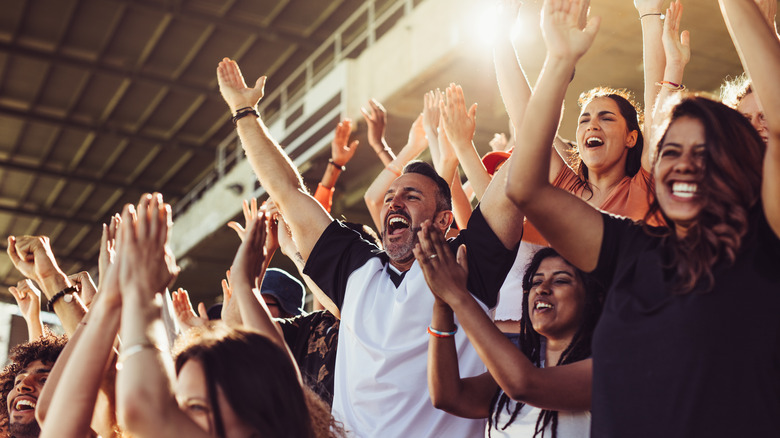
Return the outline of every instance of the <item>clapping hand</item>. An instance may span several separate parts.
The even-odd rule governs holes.
[[[418,243],[413,251],[416,259],[422,270],[427,283],[436,298],[448,303],[462,294],[468,294],[467,287],[468,269],[465,244],[458,247],[457,256],[453,255],[440,230],[433,226],[429,220],[425,220],[418,232]]]
[[[188,293],[185,289],[180,288],[172,293],[172,300],[176,318],[183,332],[193,327],[200,327],[205,325],[208,321],[207,310],[203,301],[198,304],[198,314],[195,313],[190,299]]]
[[[139,293],[150,298],[163,291],[172,284],[179,272],[175,259],[167,246],[170,228],[172,223],[170,206],[163,202],[162,194],[157,193],[153,195],[143,194],[136,208],[129,204],[123,208],[122,221],[117,241],[119,264],[119,278],[122,295]]]

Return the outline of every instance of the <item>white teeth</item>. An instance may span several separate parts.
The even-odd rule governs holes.
[[[586,140],[586,144],[590,146],[599,146],[604,144],[603,140],[597,137],[588,137]]]
[[[21,405],[22,406],[27,406],[31,408],[31,409],[35,409],[36,405],[36,403],[30,400],[24,399],[17,401],[15,406],[16,410],[20,410]]]
[[[551,304],[543,302],[537,302],[535,308],[535,309],[539,310],[537,309],[547,308],[552,309],[553,307]]]
[[[698,188],[698,184],[694,183],[674,182],[672,185],[672,191],[674,195],[683,198],[691,198],[697,194]]]
[[[392,225],[398,223],[409,226],[408,225],[408,223],[404,218],[400,217],[394,217],[389,220],[389,224]]]

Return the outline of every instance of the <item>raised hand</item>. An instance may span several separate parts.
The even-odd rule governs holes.
[[[227,270],[225,279],[222,279],[221,284],[223,295],[221,314],[221,320],[231,327],[235,327],[242,324],[239,309],[235,299],[233,299],[233,293],[231,277],[231,271]]]
[[[106,271],[111,264],[114,263],[116,255],[116,250],[115,248],[118,229],[121,219],[118,213],[117,215],[112,216],[108,224],[103,224],[101,239],[101,243],[98,261],[98,275],[99,283],[103,284]]]
[[[445,93],[445,97],[440,105],[442,116],[442,125],[450,141],[457,147],[471,145],[474,135],[476,127],[476,116],[477,104],[475,103],[467,110],[463,91],[460,85],[450,84]]]
[[[49,238],[45,236],[9,236],[7,252],[16,269],[26,277],[34,280],[40,284],[50,277],[56,275],[64,275],[57,264],[52,251]]]
[[[493,151],[506,151],[509,142],[508,139],[504,133],[494,133],[493,138],[489,141],[489,145]]]
[[[414,156],[418,155],[428,147],[428,144],[423,123],[423,116],[421,113],[412,124],[409,133],[407,146],[410,147],[413,152]]]
[[[686,66],[690,60],[691,55],[690,42],[690,35],[687,30],[680,32],[680,26],[683,10],[683,6],[679,0],[671,3],[666,13],[666,18],[664,22],[664,30],[662,39],[666,57],[666,62],[682,67]]]
[[[333,163],[339,166],[345,166],[353,157],[359,144],[359,140],[353,140],[350,144],[349,138],[352,128],[352,121],[349,119],[345,119],[338,124],[331,145],[331,156]]]
[[[468,270],[465,245],[461,245],[458,249],[456,258],[449,248],[440,230],[433,226],[429,220],[425,220],[418,232],[418,243],[413,251],[417,262],[421,267],[429,287],[436,297],[449,304],[454,299],[460,296],[468,295],[467,286]]]
[[[586,53],[592,44],[600,24],[600,17],[592,17],[582,29],[581,26],[582,16],[586,13],[589,4],[588,0],[545,0],[542,12],[542,31],[548,50],[548,57],[563,58],[577,60]]]
[[[439,89],[427,91],[424,96],[424,106],[422,114],[423,116],[423,125],[427,134],[430,136],[431,134],[436,135],[438,131],[440,120],[440,103],[443,97],[442,93]]]
[[[264,88],[266,81],[266,76],[261,76],[255,83],[253,88],[248,88],[236,61],[225,58],[219,63],[217,70],[217,75],[220,92],[223,98],[228,105],[233,114],[239,109],[246,107],[254,107],[264,95]]]
[[[27,323],[29,329],[31,341],[42,333],[42,327],[40,317],[40,298],[41,292],[29,279],[25,279],[18,282],[16,286],[9,287],[9,291],[15,299],[22,315]],[[35,330],[40,326],[40,334]]]
[[[266,235],[266,221],[265,212],[262,212],[257,219],[250,220],[247,224],[247,232],[244,239],[235,256],[230,272],[232,288],[235,288],[240,286],[244,287],[248,284],[250,288],[258,287],[261,281],[264,270],[263,267],[267,255],[265,247]]]
[[[245,223],[249,223],[249,221],[257,218],[259,209],[258,208],[257,199],[254,198],[250,201],[244,200],[242,204],[242,208],[244,215]],[[243,242],[246,231],[244,227],[239,223],[235,221],[231,221],[226,225],[235,231],[242,242]]]
[[[380,102],[375,99],[371,99],[368,103],[369,108],[361,107],[361,112],[367,124],[368,136],[368,142],[375,150],[379,151],[385,149],[385,143],[384,139],[387,122],[387,112]]]
[[[172,284],[179,272],[175,259],[167,248],[170,228],[172,224],[170,205],[163,203],[162,195],[155,193],[154,195],[143,194],[136,208],[129,204],[124,207],[122,215],[122,222],[117,240],[119,259],[119,278],[122,295],[139,293],[151,299],[157,292],[161,292]]]
[[[82,271],[75,274],[69,275],[68,278],[77,289],[80,297],[86,308],[90,308],[92,302],[97,292],[97,289],[90,275],[87,271]]]
[[[207,310],[203,302],[198,303],[198,314],[195,313],[187,291],[180,287],[178,290],[172,292],[172,301],[176,318],[182,331],[186,331],[193,327],[198,327],[205,326],[208,321]]]

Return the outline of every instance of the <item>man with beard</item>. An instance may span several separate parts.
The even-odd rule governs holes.
[[[19,438],[38,437],[40,433],[40,427],[35,416],[35,409],[44,384],[57,358],[65,346],[66,342],[65,336],[59,337],[47,334],[37,340],[16,346],[11,350],[9,363],[0,375],[0,389],[2,393],[0,400],[0,411],[8,413],[3,422],[7,427],[9,436]]]
[[[437,410],[431,404],[427,388],[426,370],[428,337],[425,332],[430,322],[434,298],[414,257],[413,250],[417,242],[417,232],[426,221],[443,232],[450,228],[453,218],[449,185],[429,165],[420,162],[410,163],[388,189],[381,212],[383,252],[331,217],[307,192],[295,167],[273,139],[254,108],[264,93],[265,78],[260,78],[252,88],[247,87],[236,62],[224,58],[217,70],[220,90],[231,111],[243,148],[261,184],[275,201],[290,227],[299,251],[306,263],[305,271],[320,287],[326,296],[317,297],[322,301],[332,301],[340,309],[341,319],[336,360],[333,414],[354,436],[408,437],[429,436],[470,437],[484,434],[484,421],[458,418]],[[500,171],[484,195],[480,206],[474,211],[468,225],[449,245],[454,250],[464,243],[468,249],[468,288],[481,302],[485,310],[495,306],[498,290],[511,266],[522,231],[522,215],[504,194],[505,172]],[[454,339],[458,349],[461,376],[479,375],[485,368],[463,333],[445,334],[444,342]]]

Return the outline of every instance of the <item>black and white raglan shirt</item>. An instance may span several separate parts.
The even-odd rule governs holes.
[[[434,408],[431,403],[427,383],[427,360],[428,338],[426,330],[431,320],[434,297],[427,285],[420,266],[415,262],[407,272],[401,273],[391,266],[387,255],[338,221],[333,221],[322,234],[312,250],[304,270],[336,304],[342,313],[335,372],[333,414],[352,435],[362,437],[475,437],[484,434],[484,420],[463,419]],[[473,213],[467,228],[447,243],[454,252],[460,244],[466,244],[469,268],[468,289],[477,299],[485,311],[495,306],[498,292],[515,258],[515,251],[506,249],[487,223],[478,207]],[[469,377],[485,372],[485,367],[462,330],[455,335],[461,377]]]

